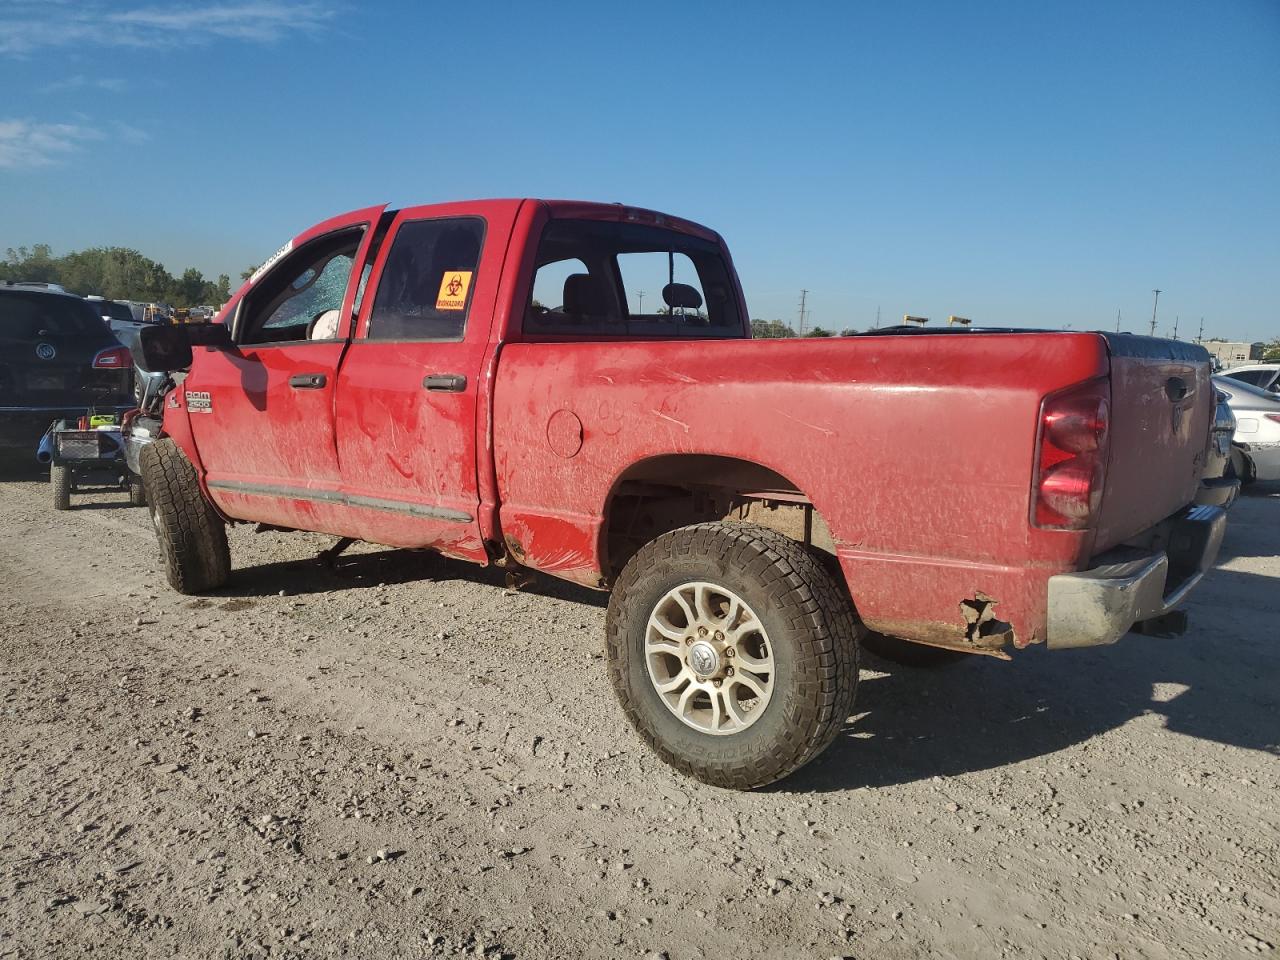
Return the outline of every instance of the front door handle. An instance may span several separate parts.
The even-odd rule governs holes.
[[[431,374],[423,378],[423,387],[429,391],[438,392],[462,392],[466,389],[467,376],[459,374]]]
[[[292,388],[299,389],[319,389],[325,387],[327,383],[327,376],[323,373],[303,373],[290,376],[289,380],[289,384]]]

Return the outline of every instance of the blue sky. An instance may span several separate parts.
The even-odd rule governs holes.
[[[1194,333],[1203,315],[1207,337],[1280,337],[1280,0],[1099,3],[357,3],[346,0],[207,0],[202,4],[0,1],[0,248],[46,241],[59,251],[99,244],[133,245],[176,271],[193,264],[211,276],[257,263],[295,232],[338,211],[383,201],[398,205],[481,196],[554,196],[628,202],[690,217],[723,232],[734,252],[753,316],[794,320],[800,288],[808,288],[813,322],[829,327],[870,327],[879,308],[886,324],[908,312],[940,319],[953,312],[987,324],[1111,327],[1120,308],[1126,329],[1147,330],[1153,287],[1160,287],[1160,332]]]

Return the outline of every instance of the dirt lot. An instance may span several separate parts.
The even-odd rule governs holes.
[[[1280,486],[1254,492],[1235,507],[1221,566],[1190,603],[1194,630],[1178,641],[1130,637],[1114,648],[1049,655],[1035,649],[1007,664],[979,658],[937,672],[895,668],[866,656],[857,716],[822,760],[776,789],[749,795],[720,791],[675,776],[650,756],[623,723],[603,671],[601,597],[549,581],[513,594],[493,575],[419,554],[356,549],[331,573],[311,559],[325,538],[233,531],[233,583],[209,599],[180,598],[165,587],[146,513],[117,494],[79,498],[72,513],[53,514],[45,485],[29,477],[0,482],[0,607],[5,625],[0,665],[0,957],[486,956],[491,957],[1030,957],[1215,958],[1267,953],[1280,941],[1280,660],[1275,619],[1280,609]]]

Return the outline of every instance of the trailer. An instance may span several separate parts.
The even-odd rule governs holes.
[[[37,449],[36,460],[49,465],[52,505],[55,510],[70,509],[72,493],[94,490],[114,489],[128,492],[130,505],[141,506],[147,504],[142,478],[127,467],[119,414],[98,414],[91,412],[77,419],[67,418],[54,421],[42,437]]]

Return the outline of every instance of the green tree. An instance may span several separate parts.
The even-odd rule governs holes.
[[[805,333],[805,338],[822,337],[829,337],[833,336],[832,332],[820,327],[816,326]]]
[[[1263,354],[1263,360],[1269,362],[1280,361],[1280,338],[1275,338],[1265,343]]]
[[[796,336],[795,330],[778,319],[768,321],[761,319],[751,319],[751,329],[753,338],[792,338]]]

